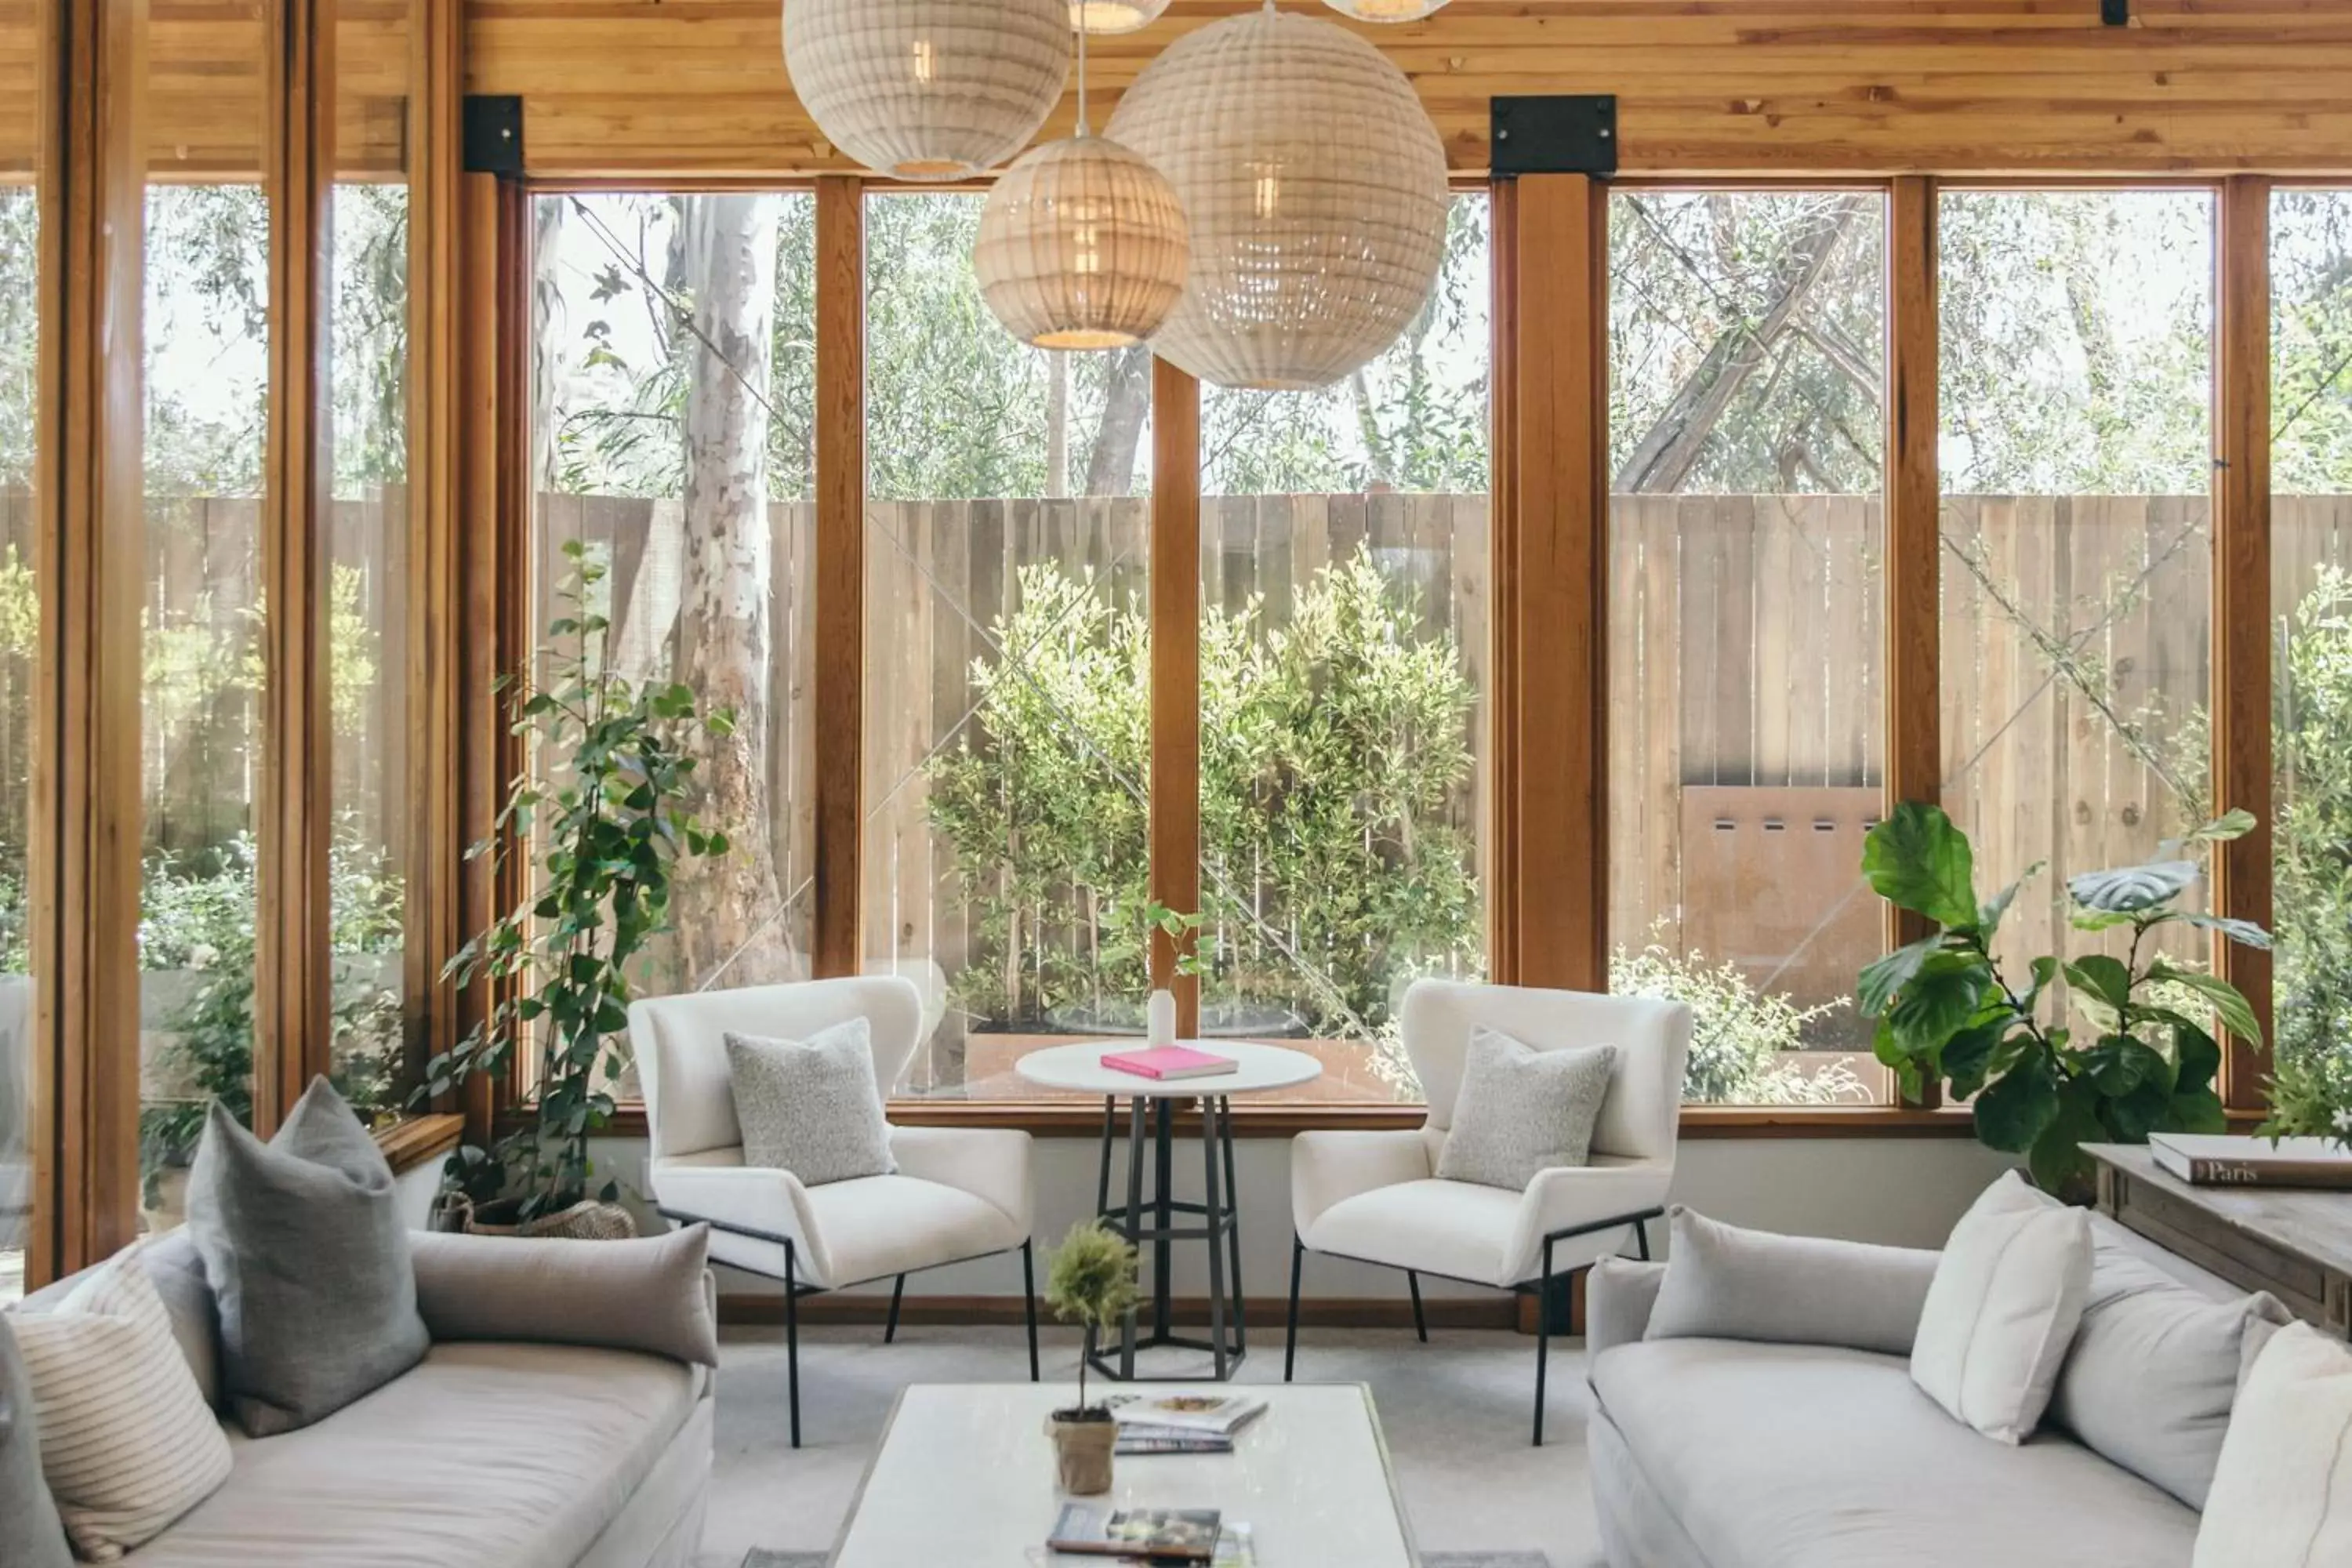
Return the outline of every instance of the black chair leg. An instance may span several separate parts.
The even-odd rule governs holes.
[[[1423,1305],[1416,1271],[1407,1269],[1415,1328],[1420,1342],[1425,1343],[1429,1341]]]
[[[1639,1259],[1645,1262],[1651,1261],[1651,1249],[1646,1232],[1646,1221],[1636,1220],[1635,1228]]]
[[[1032,1383],[1040,1382],[1040,1374],[1035,1291],[1034,1280],[1034,1259],[1033,1242],[1025,1239],[1021,1248],[1024,1270],[1024,1296],[1030,1376]]]
[[[798,1353],[797,1290],[794,1247],[788,1241],[785,1253],[786,1313],[788,1363],[788,1391],[791,1447],[797,1450],[802,1443]]]
[[[1303,1241],[1295,1235],[1288,1298],[1284,1382],[1291,1382],[1294,1371],[1301,1278],[1304,1252]]]
[[[899,1321],[906,1275],[897,1275],[886,1325],[885,1344],[894,1343]]]
[[[1547,1386],[1550,1289],[1553,1275],[1553,1242],[1548,1237],[1544,1245],[1543,1268],[1537,1316],[1538,1358],[1535,1401],[1533,1443],[1538,1447],[1543,1446]]]

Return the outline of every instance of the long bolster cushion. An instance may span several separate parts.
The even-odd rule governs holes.
[[[504,1341],[581,1345],[642,1352],[692,1364],[717,1366],[716,1317],[707,1269],[709,1227],[698,1225],[656,1236],[616,1242],[412,1232],[418,1309],[434,1341]]]
[[[1749,1230],[1715,1222],[1678,1205],[1670,1211],[1670,1262],[1645,1332],[1648,1339],[1708,1338],[1830,1345],[1891,1354],[1910,1354],[1939,1258],[1936,1252]]]

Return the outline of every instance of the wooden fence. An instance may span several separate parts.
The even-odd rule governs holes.
[[[260,784],[261,605],[257,501],[252,498],[150,497],[142,615],[144,632],[142,768],[146,843],[177,856],[198,855],[250,828]],[[333,643],[335,730],[332,797],[344,836],[398,858],[405,853],[406,815],[397,805],[408,743],[403,690],[406,664],[405,493],[391,488],[362,500],[339,500],[331,517],[330,549],[337,586]],[[31,742],[32,623],[0,607],[0,840],[16,840],[26,816]],[[0,491],[0,574],[33,568],[36,521],[28,495]]]
[[[1640,496],[1616,501],[1612,558],[1612,930],[1731,960],[1804,1000],[1839,995],[1878,940],[1878,917],[1853,876],[1861,836],[1875,815],[1884,702],[1881,517],[1875,500],[1833,497]],[[2172,780],[2201,791],[2210,549],[2201,497],[1981,498],[1948,502],[1942,623],[1947,806],[1972,831],[1987,881],[2042,859],[2074,870],[2142,858],[2181,819]],[[867,944],[871,956],[959,967],[972,946],[946,855],[928,831],[923,762],[971,721],[971,667],[1017,599],[1020,566],[1055,561],[1122,601],[1145,586],[1148,502],[1016,500],[875,503],[867,546]],[[145,755],[151,842],[197,848],[244,825],[258,767],[250,673],[190,700],[183,654],[250,648],[257,580],[252,501],[155,502],[148,581],[149,664],[158,692]],[[1480,691],[1486,688],[1487,527],[1484,497],[1210,497],[1202,507],[1202,595],[1230,610],[1262,594],[1270,623],[1283,625],[1298,586],[1358,550],[1423,590],[1427,636],[1453,636]],[[337,743],[337,797],[376,840],[397,848],[404,817],[389,807],[406,730],[396,707],[405,621],[397,495],[338,509],[335,560],[356,574],[368,668],[360,718]],[[812,513],[803,504],[772,508],[772,843],[799,937],[812,859]],[[562,542],[581,539],[607,557],[621,659],[641,673],[662,668],[677,615],[683,535],[676,502],[547,495],[539,509],[539,621],[551,616]],[[2275,510],[2273,604],[2290,609],[2328,562],[2352,563],[2352,497],[2280,498]],[[21,819],[29,649],[0,647],[0,825]],[[2054,940],[2063,899],[2053,875],[2011,917],[2021,949]],[[1475,726],[1478,765],[1452,814],[1475,827],[1488,787],[1483,712]],[[0,497],[0,538],[29,561],[29,515],[20,498]]]

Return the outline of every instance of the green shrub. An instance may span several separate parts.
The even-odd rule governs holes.
[[[2352,1043],[2352,575],[2326,566],[2292,615],[2280,655],[2274,720],[2274,761],[2278,782],[2273,847],[2275,952],[2273,1016],[2276,1050],[2281,1061],[2315,1061]]]
[[[1400,976],[1475,971],[1483,944],[1467,814],[1475,694],[1451,635],[1427,636],[1416,590],[1392,583],[1361,552],[1319,574],[1297,595],[1287,624],[1277,624],[1260,597],[1233,614],[1213,605],[1203,616],[1201,704],[1204,991],[1221,1005],[1273,1009],[1301,1035],[1387,1040],[1391,997]],[[954,851],[958,895],[972,914],[977,943],[958,983],[958,1005],[1001,1026],[1036,1028],[1081,1018],[1097,1025],[1139,1020],[1148,983],[1149,665],[1145,606],[1047,563],[1020,572],[1020,607],[991,628],[1001,655],[974,662],[975,724],[929,764],[930,826]]]
[[[1612,994],[1668,997],[1688,1003],[1694,1013],[1693,1035],[1685,1076],[1683,1098],[1690,1102],[1748,1105],[1826,1104],[1866,1099],[1864,1080],[1842,1061],[1815,1074],[1807,1073],[1784,1055],[1802,1048],[1805,1026],[1845,1007],[1844,998],[1802,1009],[1786,995],[1757,990],[1732,961],[1711,966],[1701,953],[1678,953],[1654,940],[1640,950],[1615,949],[1609,966]]]

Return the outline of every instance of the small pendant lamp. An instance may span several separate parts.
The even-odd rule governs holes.
[[[1078,31],[1097,35],[1117,35],[1138,31],[1158,18],[1166,9],[1170,0],[1070,0],[1071,26]]]
[[[1355,20],[1372,23],[1399,23],[1421,19],[1442,8],[1447,0],[1325,0],[1325,4],[1334,10]]]
[[[1077,135],[1033,149],[1000,175],[983,208],[973,256],[974,270],[986,303],[1009,332],[1024,342],[1052,350],[1100,350],[1130,345],[1156,331],[1183,292],[1188,257],[1185,216],[1172,187],[1150,163],[1118,142],[1090,133],[1087,111],[1085,33],[1079,33],[1079,100]]]

